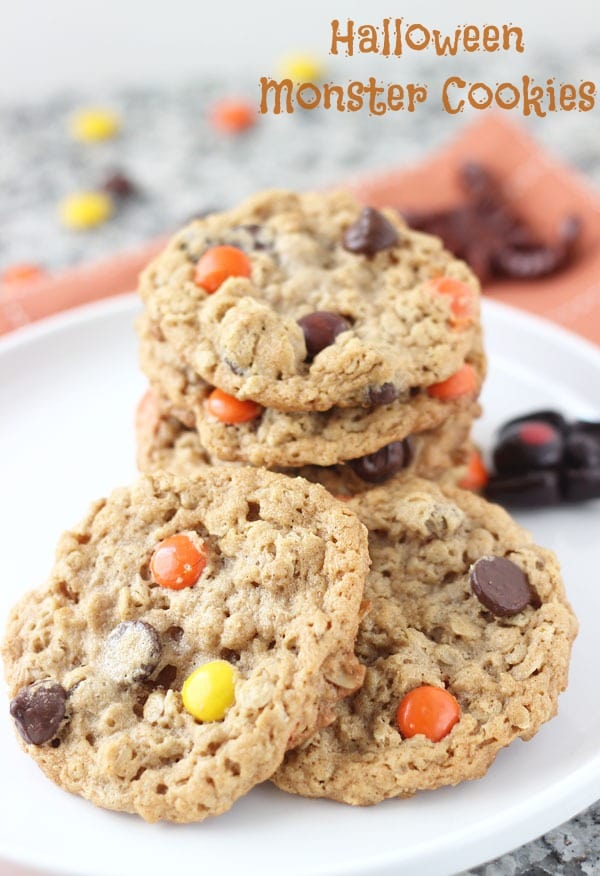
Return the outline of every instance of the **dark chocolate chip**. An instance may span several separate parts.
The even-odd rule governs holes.
[[[10,704],[10,713],[20,734],[28,744],[40,745],[53,739],[59,727],[65,716],[66,691],[62,686],[54,682],[47,681],[35,683],[27,687],[22,688]]]
[[[380,406],[389,404],[396,400],[399,394],[397,389],[391,382],[387,382],[378,387],[371,387],[368,391],[368,404],[371,406]]]
[[[103,190],[112,195],[120,199],[125,199],[133,196],[137,192],[137,187],[133,181],[126,175],[123,172],[117,171],[107,177],[102,186]]]
[[[600,498],[600,466],[595,468],[567,468],[563,470],[562,477],[562,486],[564,498],[568,501],[584,501],[592,499]]]
[[[311,360],[322,350],[333,343],[338,334],[348,330],[350,326],[347,320],[337,313],[326,311],[316,311],[306,315],[297,321],[303,331],[307,352],[307,360]]]
[[[123,622],[113,629],[106,639],[100,665],[103,672],[119,684],[129,684],[143,681],[150,676],[158,664],[161,654],[161,641],[158,633],[154,627],[148,623],[140,620]]]
[[[343,238],[343,245],[346,250],[354,253],[366,255],[370,257],[381,251],[389,248],[397,244],[399,240],[398,231],[390,221],[378,211],[367,206],[362,211],[358,220],[346,229]]]
[[[552,469],[527,472],[517,475],[495,475],[491,476],[485,488],[484,493],[487,499],[493,502],[512,507],[541,507],[555,505],[560,502],[560,482],[558,472]]]
[[[493,453],[494,466],[499,474],[518,474],[524,472],[549,468],[559,465],[562,458],[564,445],[562,434],[550,423],[539,420],[528,419],[503,428],[500,440]]]
[[[470,579],[472,588],[475,595],[484,606],[496,616],[505,617],[511,616],[520,612],[528,605],[535,601],[527,576],[516,564],[505,558],[492,556],[479,559],[471,568]]]
[[[412,462],[413,454],[412,442],[409,437],[401,441],[390,443],[374,453],[348,461],[348,464],[362,480],[372,483],[380,483],[387,480],[399,471],[407,467]]]

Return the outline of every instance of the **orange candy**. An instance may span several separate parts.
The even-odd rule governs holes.
[[[489,476],[482,459],[481,455],[478,450],[473,448],[468,463],[466,473],[459,483],[460,488],[471,490],[480,490],[488,483]]]
[[[206,410],[220,421],[226,424],[237,424],[247,422],[259,416],[263,409],[259,404],[250,400],[239,400],[233,396],[227,394],[219,389],[214,389],[210,394],[205,402]]]
[[[440,383],[430,385],[427,389],[428,394],[433,397],[443,401],[449,401],[465,396],[477,393],[478,383],[477,377],[473,368],[470,364],[465,363],[456,373]]]
[[[210,121],[215,128],[224,133],[240,133],[253,126],[256,122],[256,109],[252,104],[244,100],[235,98],[227,98],[219,101],[213,105],[210,114]]]
[[[450,306],[452,313],[452,325],[456,328],[464,328],[473,322],[474,314],[474,293],[470,286],[460,280],[450,277],[444,276],[430,280],[427,287],[436,293],[450,296],[451,300]]]
[[[175,590],[183,589],[194,585],[201,575],[206,565],[206,555],[196,547],[190,538],[184,534],[176,534],[162,541],[156,548],[151,559],[150,567],[153,580],[161,586]]]
[[[204,253],[197,263],[194,278],[194,282],[210,294],[216,292],[223,282],[230,277],[250,277],[251,271],[251,263],[244,251],[232,246],[223,245],[210,248]]]
[[[421,733],[432,741],[437,742],[445,737],[460,718],[460,708],[455,698],[446,689],[428,685],[423,685],[414,689],[404,696],[398,708],[396,717],[398,728],[404,738],[409,738]]]
[[[41,279],[45,277],[46,273],[40,266],[30,263],[19,263],[11,266],[5,269],[1,277],[2,283],[9,285],[26,283]]]

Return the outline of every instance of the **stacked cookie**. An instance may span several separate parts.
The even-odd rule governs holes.
[[[479,411],[477,400],[484,372],[477,280],[464,263],[453,258],[434,237],[410,231],[392,211],[362,210],[348,194],[304,195],[271,191],[227,213],[210,216],[183,229],[142,275],[140,291],[146,309],[139,323],[142,368],[148,377],[160,412],[178,434],[190,428],[210,461],[233,461],[279,469],[325,468],[352,492],[363,485],[383,481],[403,470],[433,478],[466,463],[470,425]],[[320,470],[303,469],[302,473],[320,480]]]
[[[566,687],[570,651],[576,628],[554,555],[538,546],[504,511],[455,485],[463,477],[484,369],[477,284],[467,267],[447,254],[436,239],[410,231],[391,211],[361,210],[347,194],[299,195],[269,192],[228,213],[208,217],[182,230],[142,275],[141,362],[152,386],[137,410],[139,482],[95,504],[84,522],[63,537],[47,585],[25,596],[12,612],[3,649],[12,715],[21,744],[56,783],[105,807],[183,823],[223,812],[257,783],[269,778],[288,792],[364,805],[481,776],[501,748],[517,738],[528,739],[556,712],[558,695]]]

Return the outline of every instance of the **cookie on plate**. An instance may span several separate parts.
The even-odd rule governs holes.
[[[500,749],[518,738],[527,740],[556,713],[558,695],[566,687],[571,646],[578,625],[566,598],[555,555],[539,546],[501,508],[467,492],[416,480],[373,489],[348,502],[367,526],[372,564],[364,595],[371,606],[360,627],[355,651],[367,668],[363,688],[336,707],[337,720],[302,747],[289,753],[273,779],[281,789],[306,796],[327,797],[352,804],[365,805],[483,776]]]
[[[365,672],[352,653],[368,562],[366,532],[353,513],[317,485],[268,472],[230,466],[203,467],[188,481],[159,472],[96,503],[80,526],[62,537],[48,584],[24,597],[11,612],[3,650],[13,718],[23,747],[55,783],[106,808],[138,813],[147,820],[196,821],[226,811],[238,797],[273,773],[287,750],[333,719],[332,705],[359,686]]]
[[[207,383],[239,398],[282,411],[324,411],[332,408],[361,407],[397,399],[410,403],[411,396],[456,374],[473,347],[479,324],[479,283],[468,267],[445,250],[438,239],[409,229],[394,210],[362,209],[349,193],[340,192],[299,195],[286,191],[269,191],[256,196],[231,211],[210,215],[182,229],[142,274],[139,288],[152,324],[183,364]]]
[[[174,352],[161,334],[155,330],[146,315],[138,323],[141,366],[155,392],[160,396],[166,409],[186,425],[198,431],[202,445],[213,458],[275,468],[299,467],[305,465],[329,466],[374,453],[390,443],[401,441],[413,434],[437,428],[467,414],[477,415],[476,401],[485,375],[485,363],[480,330],[475,333],[474,345],[458,372],[456,382],[443,384],[447,391],[418,391],[407,400],[391,398],[386,404],[383,397],[373,407],[337,408],[319,412],[283,411],[228,397],[210,386],[189,368],[182,367]]]
[[[473,419],[479,414],[479,407],[474,403],[471,407],[435,429],[416,434],[401,442],[396,442],[371,455],[331,467],[305,466],[295,469],[279,469],[290,476],[300,476],[324,486],[335,495],[346,497],[363,491],[397,476],[404,478],[416,475],[456,484],[464,477],[472,450],[469,435]],[[223,464],[205,450],[195,429],[188,428],[177,418],[165,412],[165,406],[153,391],[149,390],[139,404],[136,419],[137,463],[142,473],[163,469],[184,477],[192,476],[197,467],[209,464]]]

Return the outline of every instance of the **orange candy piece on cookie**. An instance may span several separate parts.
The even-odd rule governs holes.
[[[479,490],[486,486],[489,479],[489,475],[483,461],[481,455],[477,449],[472,449],[465,474],[458,484],[460,488],[471,490]]]
[[[184,534],[176,534],[162,541],[156,548],[151,558],[150,567],[152,578],[159,585],[169,589],[178,590],[193,586],[197,582],[205,568],[207,559],[205,553],[195,545],[190,537]]]
[[[444,401],[449,401],[457,399],[464,396],[473,395],[477,392],[478,386],[478,382],[476,374],[471,364],[465,363],[457,372],[442,382],[430,385],[427,389],[428,394],[432,397]]]
[[[467,283],[451,277],[443,276],[429,281],[426,287],[437,293],[449,296],[451,300],[450,304],[452,315],[452,325],[456,328],[465,328],[474,321],[474,291]]]
[[[398,728],[405,739],[420,734],[424,735],[433,742],[438,742],[446,736],[460,719],[460,708],[454,696],[443,688],[429,685],[423,685],[412,690],[403,697],[398,708],[396,718]]]
[[[247,422],[259,416],[263,410],[262,406],[255,402],[250,400],[240,400],[226,393],[219,389],[214,389],[210,394],[205,402],[206,410],[217,419],[221,422],[231,425]]]
[[[223,245],[210,248],[202,255],[197,264],[194,276],[194,282],[210,294],[216,292],[225,280],[231,277],[251,277],[251,262],[245,253],[237,247]]]

